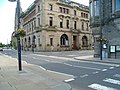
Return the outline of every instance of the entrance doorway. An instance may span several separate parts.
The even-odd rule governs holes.
[[[78,49],[77,46],[77,36],[73,36],[73,45],[72,49],[78,50],[76,49]]]

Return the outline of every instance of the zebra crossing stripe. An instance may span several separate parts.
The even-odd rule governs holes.
[[[99,84],[92,84],[87,87],[97,90],[117,90],[117,89],[109,87],[104,86]]]
[[[120,81],[119,80],[109,79],[111,78],[107,78],[103,80],[103,81],[114,84],[120,85]]]

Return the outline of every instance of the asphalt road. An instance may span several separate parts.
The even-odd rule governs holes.
[[[47,70],[49,70],[61,73],[68,75],[71,75],[75,77],[67,80],[64,80],[64,82],[68,83],[72,86],[73,90],[120,90],[120,66],[116,64],[101,63],[97,62],[79,61],[73,59],[73,57],[79,56],[92,55],[93,53],[93,51],[63,51],[61,52],[41,52],[37,53],[27,52],[22,52],[22,60],[27,61],[25,62],[41,66],[42,67]],[[13,50],[4,50],[2,53],[12,57],[15,58],[17,58],[17,51]]]

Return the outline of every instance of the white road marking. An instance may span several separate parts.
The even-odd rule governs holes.
[[[89,76],[86,74],[79,77],[83,78]]]
[[[93,55],[88,55],[90,56],[84,56],[74,57],[77,59],[82,59],[93,58]]]
[[[43,55],[31,54],[33,55],[45,57],[55,58],[57,59],[70,60],[74,60],[71,58],[61,57],[55,56],[51,56]]]
[[[113,75],[113,77],[115,77],[120,78],[120,74],[117,74]]]
[[[94,70],[102,70],[98,68],[96,68],[86,67],[82,66],[78,66],[74,65],[73,67],[81,68]]]
[[[29,64],[25,61],[22,61],[26,64]]]
[[[107,71],[107,69],[103,69],[102,71]]]
[[[65,82],[69,82],[75,80],[74,78],[70,78],[72,79],[64,80]]]
[[[110,67],[109,69],[114,69],[114,67]]]
[[[116,67],[120,67],[120,65],[116,65]]]
[[[91,63],[103,65],[112,66],[119,66],[117,64],[113,64],[107,63],[95,62],[91,62]]]
[[[120,81],[119,80],[109,79],[111,78],[107,78],[102,81],[114,84],[120,85]]]
[[[92,73],[95,74],[100,73],[97,71],[95,72]]]
[[[73,65],[66,63],[62,63],[69,66],[71,66]]]
[[[52,56],[47,56],[49,57],[59,59],[68,60],[72,60],[74,59],[64,57]]]
[[[78,68],[90,69],[95,70],[101,70],[101,69],[88,67],[81,66],[73,65],[67,63],[63,63],[66,65],[71,66]]]
[[[44,67],[40,66],[39,66],[41,69],[46,70]]]
[[[92,84],[87,87],[97,90],[117,90],[117,89],[105,86],[98,84]]]
[[[73,75],[63,73],[54,71],[48,70],[46,71],[50,72],[63,75],[73,77],[71,78],[75,78],[75,76]]]
[[[69,56],[78,56],[76,55],[66,55]]]

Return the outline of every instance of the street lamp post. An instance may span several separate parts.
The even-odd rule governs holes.
[[[103,41],[102,36],[102,14],[101,16],[102,12],[101,13],[102,9],[101,10],[102,6],[101,8],[102,2],[101,0],[100,0],[99,4],[100,3],[99,7],[100,9],[100,60],[102,60],[102,39]]]
[[[16,34],[17,39],[18,53],[18,61],[19,71],[22,71],[22,67],[21,58],[21,49],[20,38],[17,32]],[[9,0],[7,1],[13,2],[17,1],[17,30],[20,29],[20,0]]]

